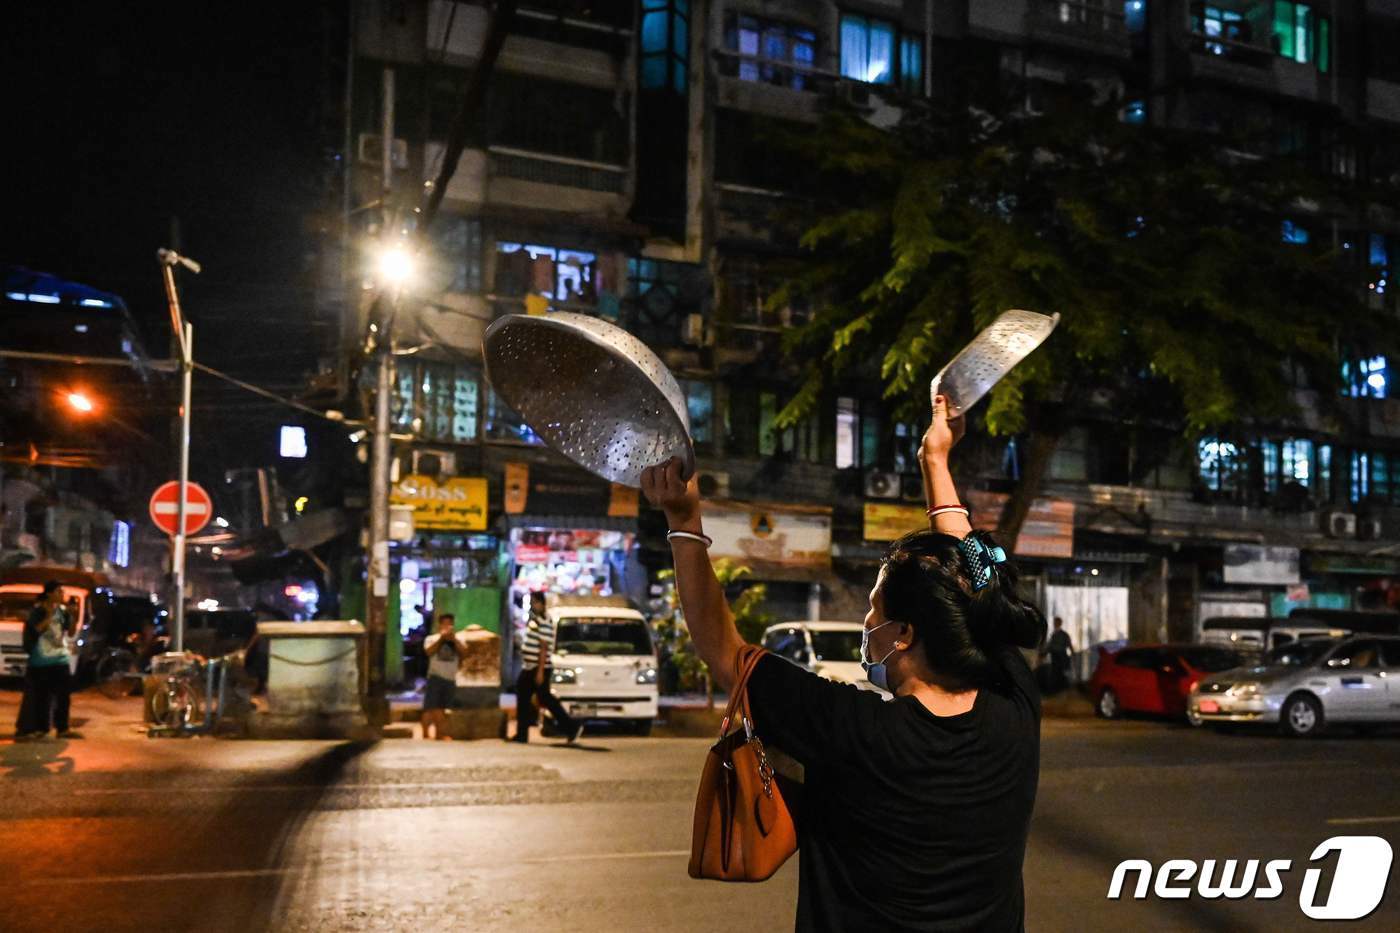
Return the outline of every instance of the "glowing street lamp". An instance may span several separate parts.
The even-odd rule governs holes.
[[[379,280],[384,284],[396,287],[402,287],[412,279],[416,272],[416,260],[407,250],[400,246],[393,246],[384,249],[378,254],[377,269]]]
[[[79,391],[73,391],[66,394],[65,399],[69,406],[75,411],[81,414],[88,414],[93,412],[96,406],[92,398],[83,392]]]

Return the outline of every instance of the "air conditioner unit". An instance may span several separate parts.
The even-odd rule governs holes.
[[[901,498],[910,502],[923,502],[925,498],[921,474],[903,474],[901,478]]]
[[[704,314],[694,313],[685,316],[682,323],[681,336],[682,342],[691,346],[702,347],[713,345],[713,332],[707,327]]]
[[[1373,541],[1379,539],[1382,535],[1383,530],[1381,518],[1374,516],[1366,516],[1356,519],[1356,539],[1361,540]]]
[[[707,499],[714,498],[728,498],[730,494],[730,478],[728,472],[697,470],[697,482],[701,496]]]
[[[412,456],[412,473],[436,478],[440,476],[451,476],[456,474],[455,453],[435,450],[414,450]]]
[[[1323,531],[1328,537],[1339,538],[1355,537],[1357,528],[1357,518],[1356,514],[1337,511],[1323,512]]]
[[[382,161],[382,137],[377,134],[360,133],[358,137],[357,154],[358,161],[365,164],[380,165]],[[397,170],[406,170],[409,166],[408,144],[406,139],[395,137],[392,143],[391,156],[391,166]]]
[[[871,104],[871,86],[863,82],[844,80],[837,83],[836,88],[836,94],[837,98],[857,108],[869,108]]]
[[[900,499],[902,492],[902,481],[899,473],[875,471],[870,471],[865,474],[864,491],[866,498],[877,499]]]

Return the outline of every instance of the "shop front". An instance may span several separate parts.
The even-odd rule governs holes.
[[[451,613],[459,630],[473,624],[499,634],[502,602],[501,570],[499,564],[500,540],[486,531],[488,482],[484,477],[432,477],[416,474],[403,477],[391,490],[390,505],[411,509],[412,528],[404,528],[391,549],[391,584],[386,637],[386,669],[390,682],[409,682],[424,674],[420,646],[437,616]]]
[[[530,594],[537,592],[562,595],[623,596],[640,606],[646,604],[647,574],[637,558],[637,518],[640,504],[636,490],[603,482],[576,472],[510,462],[505,467],[504,514],[497,523],[505,600],[500,612],[503,629],[502,675],[508,680],[514,676],[520,644],[528,619]]]
[[[709,552],[714,559],[726,559],[750,569],[746,579],[767,584],[766,610],[781,621],[822,618],[823,591],[839,584],[832,572],[831,508],[827,507],[718,500],[707,501],[704,514],[705,533],[714,540]]]

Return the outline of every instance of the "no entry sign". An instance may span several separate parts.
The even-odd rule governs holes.
[[[162,531],[172,536],[177,533],[179,489],[180,484],[176,481],[170,481],[160,486],[151,497],[149,511],[153,523]],[[189,481],[186,485],[185,535],[195,534],[206,525],[212,516],[212,501],[208,493],[196,483]]]

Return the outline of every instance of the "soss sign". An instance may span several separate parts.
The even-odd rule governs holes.
[[[390,503],[396,505],[407,505],[413,507],[414,525],[416,529],[470,531],[486,530],[487,525],[487,479],[479,477],[460,477],[446,478],[439,482],[428,476],[413,474],[405,477],[391,489]]]

